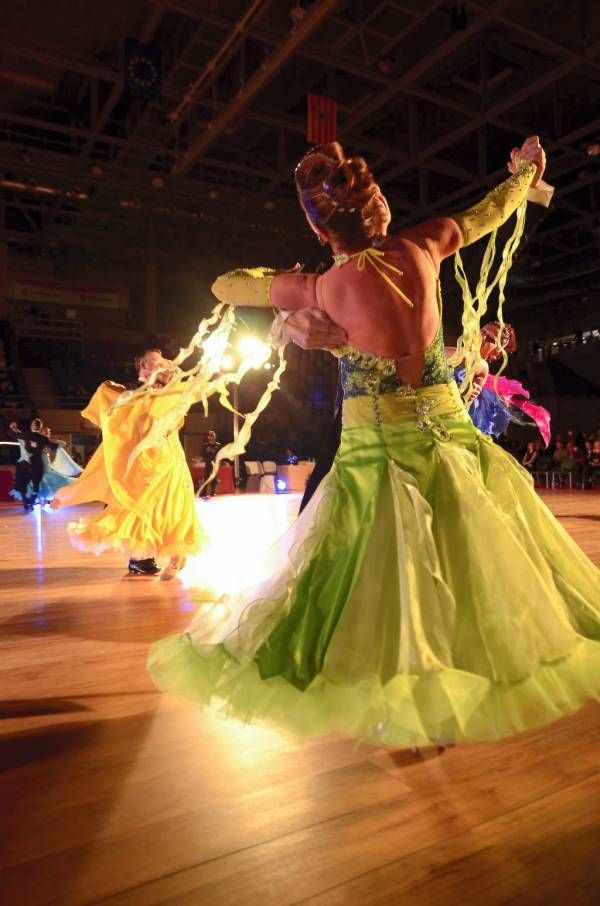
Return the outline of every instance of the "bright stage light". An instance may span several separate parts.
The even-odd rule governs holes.
[[[270,346],[257,338],[252,336],[244,336],[239,340],[238,347],[240,353],[245,360],[249,360],[254,368],[262,366],[267,361],[270,356],[271,350]]]
[[[279,493],[285,492],[287,489],[287,484],[285,480],[284,479],[278,478],[275,483],[276,487],[276,491]]]
[[[184,587],[189,590],[188,599],[198,603],[214,600],[224,593],[234,594],[249,586],[259,583],[272,574],[276,555],[273,545],[295,519],[301,498],[301,494],[287,493],[280,497],[276,494],[258,494],[219,495],[207,502],[197,500],[197,511],[206,538],[205,545],[199,554],[189,558],[179,577]]]
[[[233,369],[234,365],[234,360],[232,356],[226,353],[221,360],[221,371],[229,371]]]

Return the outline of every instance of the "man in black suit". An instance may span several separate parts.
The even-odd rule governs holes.
[[[43,424],[41,420],[37,418],[32,420],[29,429],[21,429],[16,422],[12,422],[8,429],[9,436],[18,442],[20,447],[20,458],[16,465],[15,482],[15,488],[21,495],[25,512],[31,512],[35,504],[39,488],[43,475],[43,464],[42,455],[45,449],[56,450],[60,444],[51,440],[42,433]]]

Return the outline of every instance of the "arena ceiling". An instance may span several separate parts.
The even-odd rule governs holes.
[[[553,207],[522,255],[516,281],[524,293],[531,282],[559,295],[600,285],[600,158],[587,152],[600,138],[600,10],[595,0],[495,0],[459,3],[437,0],[108,0],[3,1],[3,28],[0,48],[0,224],[14,254],[125,252],[129,255],[228,257],[241,262],[267,259],[282,266],[315,252],[295,200],[292,175],[295,163],[306,150],[306,94],[312,91],[338,100],[338,138],[352,152],[364,152],[388,195],[397,226],[466,206],[504,176],[507,152],[527,134],[539,133],[549,155],[548,179],[558,187]],[[123,48],[126,37],[162,47],[162,95],[148,102],[131,96],[123,88]]]

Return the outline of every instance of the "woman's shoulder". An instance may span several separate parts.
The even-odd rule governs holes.
[[[462,243],[462,236],[455,220],[449,217],[436,217],[406,228],[397,234],[398,237],[414,244],[430,254],[436,263],[454,253],[459,249]]]
[[[418,259],[424,254],[429,255],[429,249],[427,243],[425,234],[419,231],[418,227],[407,227],[387,236],[384,242],[377,247],[382,253],[396,253],[405,258],[413,258]]]

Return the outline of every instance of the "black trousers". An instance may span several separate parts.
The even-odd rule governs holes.
[[[15,477],[15,488],[21,495],[24,506],[35,503],[36,498],[43,475],[43,464],[41,456],[32,458],[30,462],[20,461],[16,464]]]
[[[218,477],[214,477],[216,478],[207,486],[203,489],[203,496],[208,496],[210,492],[210,496],[215,496],[218,479]],[[206,462],[204,469],[204,476],[203,481],[206,481],[209,477],[211,473],[213,466],[213,462]]]
[[[29,462],[25,461],[20,461],[16,464],[15,475],[15,490],[19,492],[24,502],[28,494],[28,486],[31,479],[31,467]]]
[[[335,414],[334,419],[326,434],[316,459],[315,466],[307,482],[306,488],[302,499],[299,512],[304,509],[312,497],[317,487],[330,470],[340,445],[342,425],[342,408],[340,404]]]
[[[31,468],[31,481],[33,488],[34,497],[36,496],[39,490],[39,486],[43,477],[43,462],[41,454],[40,456],[32,456],[30,464]]]

